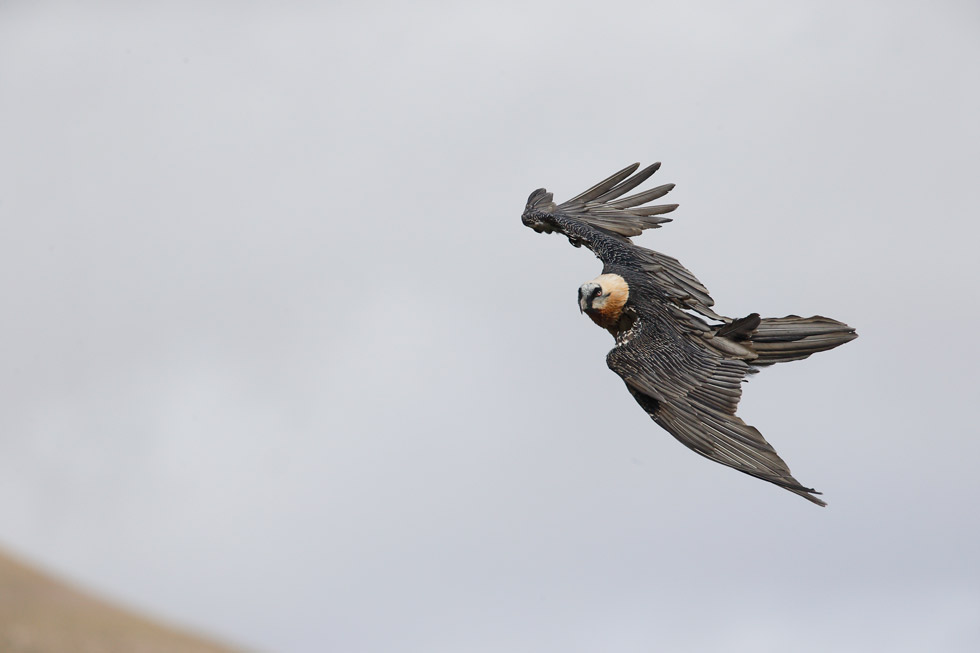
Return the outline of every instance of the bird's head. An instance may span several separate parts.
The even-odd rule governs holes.
[[[604,296],[604,292],[601,284],[595,281],[591,281],[581,285],[578,291],[578,301],[581,312],[596,310],[600,310],[607,299],[608,293]]]
[[[586,313],[595,322],[604,328],[608,328],[618,322],[625,304],[629,296],[629,286],[621,276],[614,274],[603,274],[595,279],[580,286],[578,293],[578,300],[580,311]]]

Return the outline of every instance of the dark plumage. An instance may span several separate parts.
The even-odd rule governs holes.
[[[636,173],[639,164],[632,165],[558,206],[544,188],[531,193],[521,220],[537,232],[560,232],[575,246],[587,246],[604,264],[602,276],[580,288],[579,307],[616,338],[616,345],[607,356],[607,365],[622,378],[631,394],[648,414],[679,441],[702,456],[787,489],[823,507],[814,489],[801,485],[759,431],[735,416],[743,380],[760,366],[801,359],[845,343],[858,336],[850,326],[825,317],[760,318],[756,313],[737,320],[716,314],[707,288],[674,258],[634,245],[629,238],[671,220],[662,216],[677,208],[676,204],[645,206],[673,189],[672,183],[620,199],[660,169],[659,162]]]

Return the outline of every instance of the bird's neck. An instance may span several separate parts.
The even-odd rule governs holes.
[[[613,314],[609,312],[603,313],[590,311],[588,315],[593,322],[599,326],[607,330],[613,337],[618,339],[620,335],[630,330],[636,324],[636,316],[632,310],[626,309]]]

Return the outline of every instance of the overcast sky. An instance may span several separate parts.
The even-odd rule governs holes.
[[[112,3],[4,2],[0,7],[0,397],[0,544],[129,606],[269,652],[647,651],[980,651],[980,490],[977,416],[977,186],[980,175],[980,9],[975,2],[645,2],[630,3],[287,3]],[[709,287],[721,314],[824,314],[856,326],[861,338],[837,350],[763,372],[747,385],[739,414],[766,434],[802,482],[823,491],[827,509],[692,454],[647,418],[603,360],[613,340],[578,312],[574,294],[602,267],[588,252],[523,228],[519,218],[529,191],[545,186],[563,200],[631,162],[664,161],[652,183],[677,182],[675,221],[638,242],[677,257]]]

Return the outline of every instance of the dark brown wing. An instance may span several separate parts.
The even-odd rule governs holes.
[[[606,264],[626,266],[649,275],[652,282],[679,307],[692,309],[709,318],[724,320],[710,309],[714,303],[705,286],[688,270],[677,259],[633,244],[629,237],[641,234],[643,230],[658,227],[672,219],[662,216],[678,208],[676,204],[645,206],[650,202],[663,196],[675,187],[667,184],[619,199],[645,181],[659,169],[661,163],[656,163],[636,172],[640,164],[636,163],[623,169],[575,197],[560,204],[555,204],[552,194],[542,188],[535,191],[529,196],[522,218],[523,224],[539,232],[558,232],[564,234],[574,246],[584,245]]]
[[[704,457],[782,487],[822,506],[827,504],[813,495],[820,493],[801,485],[792,475],[788,467],[758,430],[742,421],[735,414],[740,397],[742,380],[755,370],[742,360],[725,358],[713,350],[684,334],[663,330],[659,324],[643,323],[642,317],[636,335],[626,343],[613,349],[607,356],[607,365],[623,378],[631,394],[655,421],[683,444]]]

